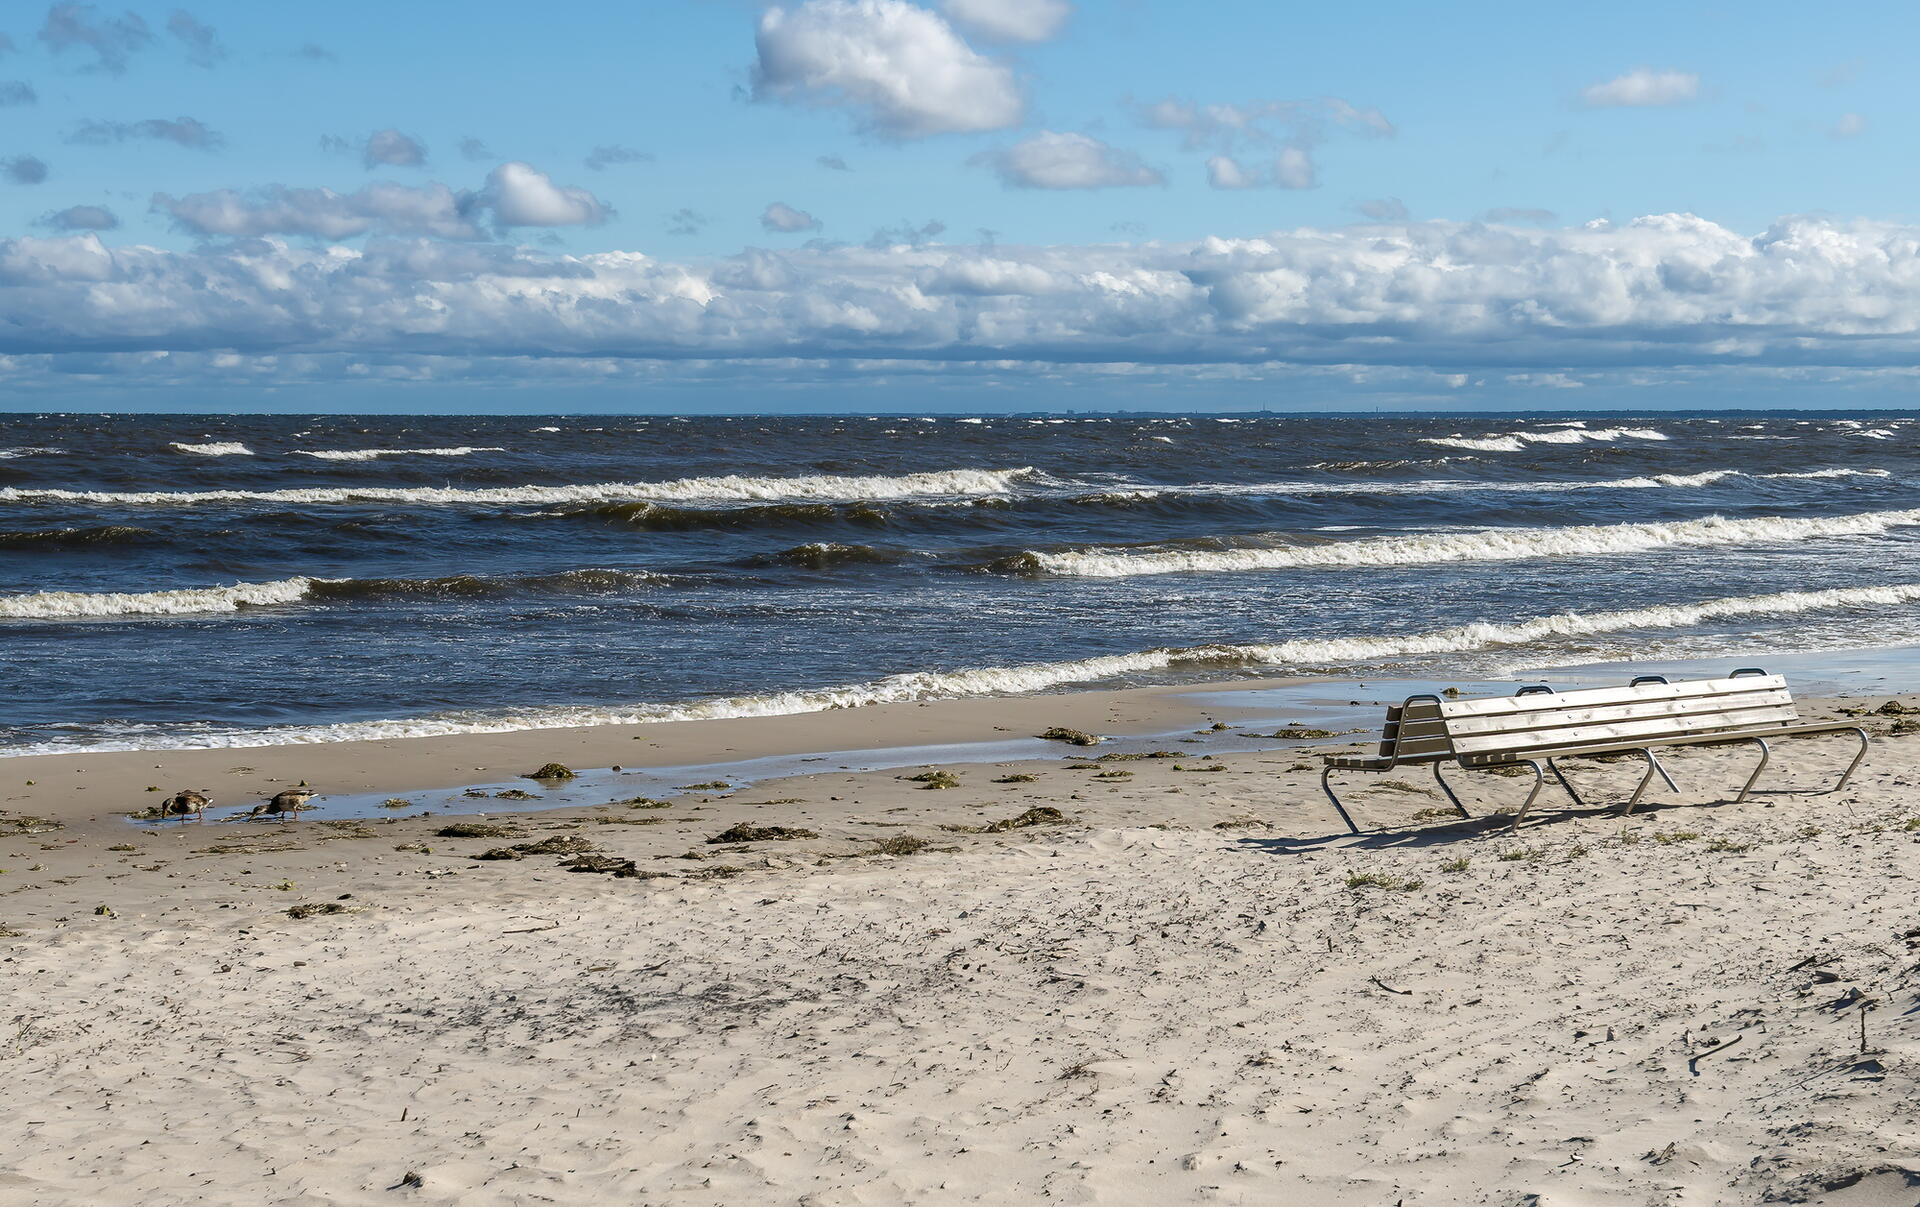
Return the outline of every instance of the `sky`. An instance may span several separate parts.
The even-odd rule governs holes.
[[[1514,4],[1299,6],[1236,0],[670,0],[552,4],[195,3],[188,8],[10,1],[0,8],[0,410],[562,410],[1519,409],[1911,405],[1920,353],[1920,209],[1913,158],[1920,86],[1903,60],[1920,27],[1913,5]]]

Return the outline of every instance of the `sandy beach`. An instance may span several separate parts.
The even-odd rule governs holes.
[[[1668,760],[1681,787],[1628,818],[1552,798],[1517,836],[1498,819],[1448,820],[1423,778],[1382,779],[1353,793],[1369,834],[1348,836],[1316,790],[1318,740],[1212,754],[1206,744],[1255,732],[1214,694],[1145,689],[1003,700],[946,701],[808,716],[319,746],[9,759],[0,858],[8,1039],[0,1111],[12,1136],[0,1183],[18,1203],[696,1203],[1105,1202],[1908,1204],[1920,1180],[1909,1094],[1920,1038],[1913,1016],[1919,743],[1876,712],[1871,760],[1843,794],[1818,796],[1851,753],[1846,740],[1788,742],[1755,799],[1728,805],[1747,753],[1683,750]],[[1109,740],[1020,759],[787,775],[737,791],[707,785],[653,799],[502,814],[495,799],[395,816],[133,824],[147,785],[211,787],[226,806],[304,779],[323,794],[435,792],[508,779],[545,761],[671,766],[913,743],[1023,741],[1049,724],[1085,728]],[[1475,814],[1516,803],[1518,780],[1463,776]],[[1598,762],[1575,773],[1593,797],[1618,800],[1634,773]],[[740,823],[802,833],[709,843]],[[1818,702],[1811,714],[1881,707],[1881,697]],[[623,874],[567,871],[583,851]]]

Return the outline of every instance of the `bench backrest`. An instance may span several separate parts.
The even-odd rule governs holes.
[[[1627,687],[1524,694],[1512,697],[1443,702],[1437,709],[1456,757],[1511,755],[1517,758],[1547,757],[1562,749],[1702,737],[1797,722],[1799,716],[1783,676],[1748,673],[1728,678],[1675,683],[1646,682]]]
[[[1451,750],[1445,722],[1440,713],[1441,698],[1435,696],[1413,696],[1400,705],[1389,705],[1378,750],[1381,757],[1413,761],[1447,756]]]

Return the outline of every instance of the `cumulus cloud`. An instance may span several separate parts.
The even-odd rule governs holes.
[[[850,167],[842,157],[831,155],[823,155],[816,158],[817,164],[823,168],[838,171],[851,171]]]
[[[606,221],[613,211],[586,189],[555,185],[548,175],[523,162],[507,162],[490,172],[482,197],[484,204],[492,211],[496,224],[503,227],[552,227],[598,225]]]
[[[24,155],[0,161],[0,176],[4,176],[9,183],[27,185],[43,183],[48,177],[49,171],[48,167],[42,160],[30,155]]]
[[[40,225],[63,231],[102,231],[116,229],[121,225],[118,217],[106,207],[90,205],[77,205],[72,207],[45,215],[40,221]]]
[[[1170,243],[983,247],[904,242],[755,251],[731,258],[669,260],[624,251],[564,256],[487,243],[377,239],[362,249],[245,238],[182,252],[141,245],[109,247],[94,235],[0,238],[0,356],[228,351],[237,356],[541,358],[544,362],[748,362],[797,358],[878,365],[1112,364],[1143,373],[1167,366],[1323,366],[1344,371],[1525,374],[1538,386],[1598,373],[1747,367],[1909,371],[1920,357],[1920,227],[1794,216],[1747,235],[1686,214],[1664,214],[1628,221],[1549,230],[1434,221]]]
[[[1009,42],[1039,42],[1049,40],[1058,34],[1072,13],[1073,7],[1069,0],[943,0],[941,9],[950,18],[984,37]]]
[[[1207,162],[1209,185],[1215,189],[1232,190],[1268,187],[1290,189],[1311,189],[1317,186],[1317,166],[1310,150],[1301,146],[1284,147],[1270,161],[1250,167],[1234,157],[1225,155],[1211,157]]]
[[[28,83],[21,81],[0,81],[0,108],[35,104],[38,99],[37,93]]]
[[[1691,102],[1697,98],[1701,82],[1698,74],[1674,70],[1656,70],[1641,66],[1609,80],[1593,84],[1582,91],[1581,100],[1589,107],[1642,107],[1669,106]]]
[[[681,236],[692,236],[700,234],[711,221],[707,216],[689,208],[683,208],[669,215],[667,231],[670,235]]]
[[[209,69],[228,54],[212,27],[200,21],[184,10],[174,10],[167,23],[167,32],[184,45],[189,63]]]
[[[768,205],[760,216],[760,225],[767,231],[777,233],[791,233],[820,230],[822,225],[813,215],[776,201]]]
[[[901,0],[808,0],[791,8],[776,5],[762,14],[756,33],[757,60],[752,71],[755,98],[803,105],[847,107],[859,113],[862,127],[885,138],[910,139],[945,133],[1004,129],[1021,122],[1026,103],[1011,68],[976,52],[937,14]]]
[[[386,128],[370,134],[362,149],[362,162],[369,170],[380,166],[423,167],[428,154],[424,143],[416,138],[392,128]]]
[[[1358,202],[1356,208],[1363,216],[1374,221],[1391,222],[1402,222],[1410,218],[1410,212],[1405,204],[1396,197],[1380,198]]]
[[[71,51],[93,55],[92,61],[85,69],[117,74],[124,73],[132,56],[153,41],[152,31],[141,17],[130,11],[115,18],[101,17],[93,5],[72,1],[52,4],[37,37],[55,54]]]
[[[653,161],[656,157],[651,153],[617,144],[596,145],[584,160],[584,166],[591,170],[600,171],[614,165]]]
[[[173,119],[149,119],[132,122],[120,122],[93,120],[85,121],[67,137],[69,143],[85,145],[103,145],[140,140],[166,141],[191,149],[212,150],[224,145],[224,137],[196,119],[183,116]]]
[[[458,145],[458,150],[462,158],[470,162],[485,161],[495,158],[492,151],[483,140],[472,136],[462,137]]]
[[[1008,148],[978,155],[973,161],[991,167],[1007,188],[1066,190],[1161,185],[1166,182],[1162,173],[1146,164],[1137,153],[1117,148],[1086,134],[1042,131]]]

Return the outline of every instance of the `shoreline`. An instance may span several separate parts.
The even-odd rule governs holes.
[[[1743,657],[1566,665],[1503,680],[1371,678],[1337,676],[1239,677],[1135,687],[890,702],[788,714],[241,747],[46,753],[0,757],[0,812],[46,817],[80,829],[111,828],[163,795],[188,787],[212,795],[219,815],[298,783],[355,804],[334,817],[369,816],[366,798],[530,786],[526,772],[556,761],[583,774],[575,792],[550,792],[556,799],[515,812],[576,807],[600,790],[672,794],[663,778],[725,778],[742,786],[768,784],[816,770],[809,763],[873,770],[953,764],[1007,764],[1060,758],[1076,748],[1034,736],[1057,725],[1114,739],[1088,755],[1135,749],[1145,739],[1181,739],[1218,755],[1326,743],[1235,740],[1232,726],[1302,725],[1368,740],[1377,733],[1381,706],[1410,694],[1456,686],[1470,694],[1499,693],[1515,682],[1595,685],[1648,672],[1701,678],[1745,663]],[[1920,646],[1786,653],[1763,659],[1768,669],[1786,673],[1810,707],[1830,696],[1920,691]],[[437,812],[498,812],[503,807],[469,803]]]

